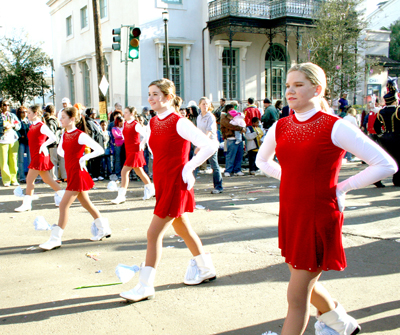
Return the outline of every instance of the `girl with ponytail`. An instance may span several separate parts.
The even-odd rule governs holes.
[[[280,187],[279,246],[291,273],[287,294],[289,306],[287,316],[282,329],[281,335],[303,334],[309,320],[309,306],[311,302],[318,310],[317,322],[315,326],[317,335],[330,332],[346,335],[356,334],[361,330],[356,320],[347,314],[343,307],[329,295],[328,291],[318,282],[322,272],[330,270],[343,271],[346,266],[346,259],[342,243],[342,230],[345,195],[348,191],[369,185],[392,174],[398,169],[391,157],[355,127],[330,113],[328,104],[323,97],[326,89],[326,77],[324,71],[317,65],[310,63],[294,65],[288,72],[286,84],[286,98],[290,107],[296,114],[278,120],[269,130],[259,150],[256,160],[257,166],[266,173],[281,180]],[[370,165],[367,169],[338,184],[338,176],[345,151],[349,151]],[[275,152],[280,164],[273,161]]]
[[[50,176],[50,171],[54,166],[50,159],[48,146],[56,141],[56,137],[55,135],[46,124],[41,121],[42,115],[41,110],[39,105],[34,105],[29,108],[27,113],[28,119],[32,124],[30,127],[28,134],[28,139],[31,161],[28,167],[29,169],[26,180],[27,187],[25,196],[23,198],[23,202],[21,206],[15,209],[16,212],[28,211],[32,209],[32,199],[34,191],[34,183],[38,175],[40,175],[43,181],[51,187],[56,192],[54,198],[56,207],[58,207],[63,196],[64,192],[54,179]]]
[[[175,86],[173,82],[167,79],[161,79],[152,82],[149,86],[149,95],[148,100],[152,108],[158,114],[149,121],[147,133],[149,137],[148,145],[154,156],[153,167],[153,179],[155,187],[156,202],[153,218],[147,233],[148,242],[145,262],[141,266],[138,284],[132,290],[119,294],[122,298],[132,301],[138,301],[154,297],[154,282],[156,270],[161,258],[163,237],[168,228],[172,225],[178,235],[182,237],[194,258],[190,260],[183,283],[189,285],[196,285],[206,281],[215,279],[216,275],[210,254],[205,253],[200,239],[191,226],[187,212],[193,212],[195,204],[193,188],[195,181],[193,171],[213,154],[218,149],[218,143],[212,141],[189,121],[178,113],[181,101],[175,94]],[[200,151],[188,162],[188,157],[191,141]]]
[[[127,106],[124,111],[124,117],[125,121],[122,132],[124,140],[126,156],[125,162],[121,172],[121,185],[118,191],[118,195],[116,199],[112,200],[112,203],[119,204],[126,201],[126,194],[129,181],[129,175],[132,168],[135,172],[144,183],[144,194],[143,201],[152,198],[155,194],[154,184],[150,180],[143,168],[146,164],[144,156],[144,148],[146,140],[146,129],[139,123],[139,119],[137,113],[136,108]],[[144,136],[142,142],[140,140],[140,135]]]
[[[90,213],[94,220],[91,229],[93,236],[90,240],[94,241],[98,241],[111,236],[111,230],[107,219],[102,217],[100,213],[90,200],[88,192],[94,185],[93,181],[88,172],[86,166],[86,162],[90,159],[98,156],[104,154],[104,149],[94,140],[88,134],[76,128],[78,117],[81,121],[84,128],[86,123],[75,107],[69,107],[62,110],[61,124],[65,131],[61,137],[58,149],[58,154],[65,159],[65,166],[67,174],[67,185],[66,190],[59,207],[60,211],[58,225],[53,225],[50,238],[46,243],[39,245],[39,247],[45,250],[50,250],[61,247],[61,238],[68,221],[69,208],[74,201],[78,199],[83,207]],[[94,151],[84,155],[86,146]]]

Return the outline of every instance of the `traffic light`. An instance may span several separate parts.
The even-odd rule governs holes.
[[[116,28],[112,30],[113,37],[113,41],[112,48],[114,51],[120,51],[121,49],[121,28]]]
[[[128,57],[131,59],[138,59],[139,57],[139,40],[141,32],[140,28],[136,27],[134,28],[132,27],[128,30],[130,31],[129,38],[129,48]]]

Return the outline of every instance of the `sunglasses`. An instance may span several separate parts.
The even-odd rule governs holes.
[[[2,106],[11,106],[9,104],[5,104]]]

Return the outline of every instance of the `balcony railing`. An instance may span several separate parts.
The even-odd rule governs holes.
[[[216,20],[224,17],[231,16],[267,19],[274,19],[282,17],[291,17],[312,19],[320,8],[321,0],[214,0],[209,3],[209,21]]]

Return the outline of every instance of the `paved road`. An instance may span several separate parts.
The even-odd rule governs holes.
[[[43,215],[50,224],[57,223],[58,212],[53,203],[53,193],[46,185],[38,184],[36,189],[41,199],[33,202],[34,211],[22,213],[12,212],[21,203],[13,196],[10,188],[0,187],[0,226],[3,232],[0,244],[0,334],[202,334],[253,334],[260,335],[268,330],[280,332],[286,312],[286,291],[289,273],[277,246],[278,182],[270,178],[249,176],[224,178],[224,194],[210,195],[212,175],[203,174],[195,185],[197,202],[206,208],[190,215],[192,223],[212,257],[218,274],[217,281],[194,287],[187,287],[181,283],[191,254],[170,229],[165,236],[163,257],[156,276],[156,296],[154,300],[130,304],[119,298],[118,294],[136,285],[137,277],[127,284],[75,290],[76,287],[118,282],[113,270],[118,263],[139,264],[145,257],[147,227],[151,219],[155,200],[141,201],[143,186],[138,182],[132,182],[126,203],[116,206],[109,203],[117,194],[106,191],[107,182],[98,182],[89,194],[105,217],[109,217],[113,231],[112,238],[99,242],[89,242],[91,218],[76,202],[70,210],[70,221],[65,231],[62,248],[49,252],[31,248],[49,239],[49,231],[35,231],[32,224],[36,216]],[[400,243],[400,189],[389,186],[381,190],[372,186],[361,190],[352,191],[348,196],[343,240],[348,260],[348,268],[343,272],[330,272],[323,274],[321,281],[328,289],[362,325],[364,334],[400,334],[399,253]],[[355,173],[366,166],[353,163],[343,166],[341,178]],[[98,262],[85,256],[87,252],[98,253]],[[313,334],[314,316],[305,334]]]

